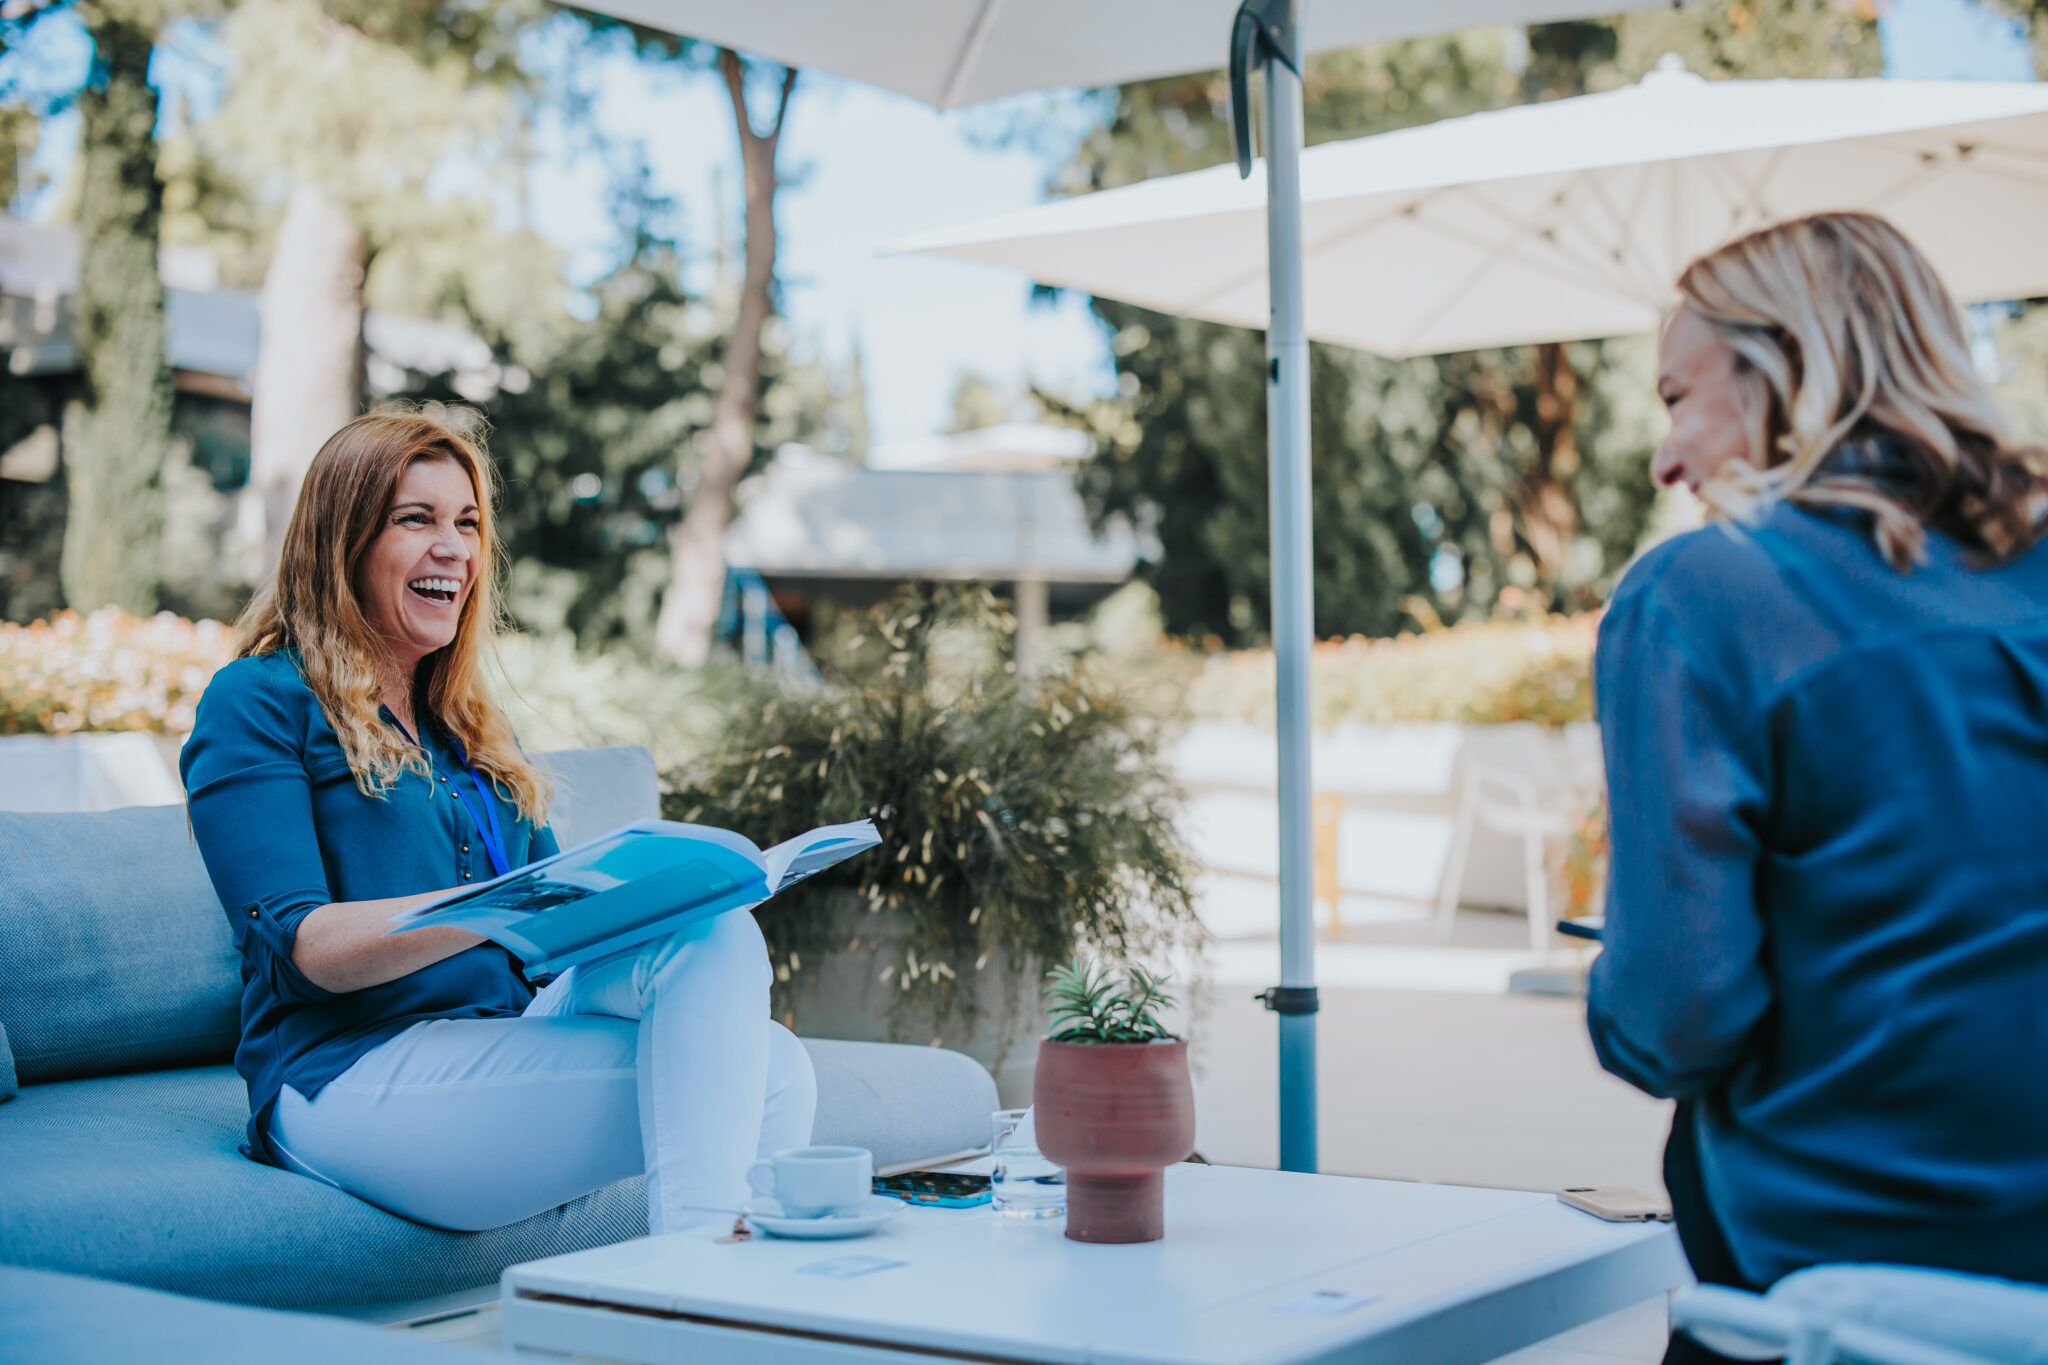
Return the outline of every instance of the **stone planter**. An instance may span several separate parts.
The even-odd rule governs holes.
[[[838,897],[830,940],[843,945],[859,937],[859,951],[835,950],[821,963],[804,962],[804,970],[777,993],[795,1022],[789,1026],[805,1037],[928,1044],[932,1035],[908,1036],[895,1031],[891,1010],[901,996],[896,983],[879,979],[882,965],[902,962],[904,929],[900,911],[869,912],[861,900],[846,892]],[[1032,963],[1019,969],[1001,951],[992,953],[981,972],[973,972],[971,963],[955,964],[975,1008],[971,1025],[956,1016],[945,1021],[938,1034],[939,1044],[973,1057],[992,1072],[1004,1107],[1023,1107],[1031,1102],[1037,1041],[1046,1032],[1047,1022],[1040,989],[1041,971]],[[1015,981],[1014,1003],[1007,983]]]
[[[1034,1098],[1037,1139],[1042,1154],[1066,1170],[1068,1206],[1065,1236],[1082,1242],[1125,1243],[1157,1241],[1164,1235],[1163,1169],[1191,1155],[1195,1136],[1195,1114],[1185,1041],[1175,1039],[1123,1044],[1059,1042],[1048,1039],[1040,1044]]]

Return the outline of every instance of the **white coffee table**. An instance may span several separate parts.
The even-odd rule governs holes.
[[[1691,1282],[1674,1233],[1667,1224],[1607,1224],[1537,1193],[1184,1165],[1167,1172],[1167,1238],[1140,1246],[1092,1246],[1065,1240],[1061,1220],[1015,1223],[987,1210],[909,1209],[876,1235],[841,1242],[714,1241],[726,1228],[702,1228],[513,1266],[502,1279],[503,1342],[515,1348],[666,1365],[861,1365],[884,1361],[1058,1362],[1063,1365],[1292,1365],[1329,1360],[1454,1365],[1484,1361]],[[843,1257],[869,1257],[904,1263],[851,1278],[827,1278],[814,1268]]]

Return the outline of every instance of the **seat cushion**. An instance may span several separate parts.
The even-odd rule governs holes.
[[[819,1144],[868,1147],[878,1171],[905,1170],[987,1147],[991,1140],[990,1114],[999,1106],[995,1081],[978,1062],[963,1054],[940,1048],[864,1042],[804,1039],[817,1076],[818,1104],[813,1141]]]
[[[237,1151],[246,1117],[246,1089],[230,1067],[210,1067],[25,1087],[0,1113],[0,1256],[9,1262],[245,1304],[303,1308],[388,1304],[489,1285],[511,1263],[645,1235],[647,1210],[637,1176],[519,1223],[481,1233],[453,1233],[405,1221],[317,1181],[248,1160]]]
[[[92,1279],[0,1266],[0,1360],[62,1362],[72,1365],[131,1365],[135,1362],[205,1362],[215,1365],[355,1365],[368,1361],[398,1365],[479,1365],[495,1357],[473,1346],[445,1344],[408,1333],[321,1317],[228,1306]]]
[[[1766,1301],[1799,1309],[1808,1318],[1872,1328],[1965,1357],[2017,1365],[2048,1365],[2048,1286],[1915,1267],[1847,1264],[1813,1267],[1787,1276],[1771,1288]]]
[[[239,964],[227,924],[179,805],[83,813],[0,813],[0,942],[0,1023],[7,1027],[21,1084],[230,1059],[238,1036]]]
[[[480,1233],[451,1233],[399,1219],[320,1182],[247,1160],[237,1150],[246,1116],[246,1090],[230,1067],[210,1067],[28,1086],[0,1110],[0,1260],[33,1267],[112,1279],[209,1298],[272,1307],[315,1308],[399,1303],[488,1285],[510,1264],[645,1235],[647,1214],[641,1179],[634,1177],[522,1222]],[[819,1080],[818,1142],[868,1146],[881,1170],[919,1164],[986,1144],[996,1088],[988,1073],[967,1056],[938,1049],[849,1042],[807,1042]]]

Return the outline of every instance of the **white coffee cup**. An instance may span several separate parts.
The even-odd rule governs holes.
[[[757,1192],[774,1197],[787,1217],[806,1218],[854,1214],[872,1194],[873,1162],[868,1149],[845,1146],[815,1146],[782,1150],[769,1159],[754,1162],[747,1171],[748,1184]]]

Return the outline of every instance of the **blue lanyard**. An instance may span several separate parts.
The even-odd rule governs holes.
[[[459,781],[449,783],[442,774],[431,750],[421,743],[394,716],[393,723],[425,756],[436,777],[440,777],[467,810],[496,874],[502,876],[511,870],[499,820],[496,803],[486,791],[474,767],[470,765],[458,742],[450,735],[450,742],[471,778],[481,804],[481,810],[461,788]]]

